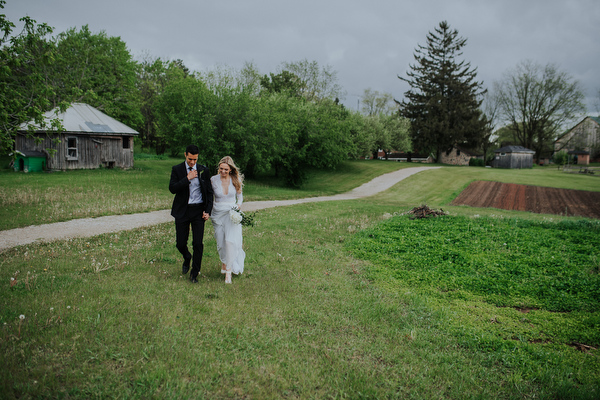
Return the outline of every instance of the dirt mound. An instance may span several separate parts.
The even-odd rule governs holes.
[[[488,207],[509,210],[527,211],[536,213],[553,214],[567,216],[579,216],[600,219],[600,192],[594,192],[523,185],[484,181],[474,181],[452,202],[452,205],[466,205],[474,207]]]

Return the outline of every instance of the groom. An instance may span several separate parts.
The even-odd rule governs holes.
[[[173,166],[169,186],[170,193],[175,194],[171,214],[175,218],[176,230],[176,246],[183,257],[182,273],[186,275],[191,265],[190,280],[193,284],[198,282],[197,277],[201,268],[203,248],[204,223],[209,218],[213,205],[213,192],[208,168],[197,164],[199,149],[196,145],[189,145],[184,152],[185,159],[183,163]],[[191,225],[193,255],[189,252],[187,244]]]

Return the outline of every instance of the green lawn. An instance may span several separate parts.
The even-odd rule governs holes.
[[[498,243],[504,233],[512,238],[511,244],[527,248],[527,257],[546,257],[546,252],[527,223],[547,229],[549,238],[565,231],[561,224],[588,226],[593,239],[597,241],[598,221],[488,209],[446,206],[470,181],[484,179],[600,191],[600,182],[596,177],[563,175],[549,168],[515,171],[449,167],[414,175],[382,194],[363,200],[314,203],[259,211],[256,226],[243,230],[247,256],[245,273],[225,287],[209,223],[206,230],[203,275],[199,285],[192,285],[180,275],[181,259],[174,245],[174,226],[169,224],[82,239],[24,246],[3,252],[0,262],[0,282],[6,282],[0,292],[0,386],[4,398],[300,398],[523,399],[594,399],[599,397],[600,369],[596,340],[597,312],[583,308],[558,311],[514,291],[506,297],[540,309],[525,314],[486,292],[484,279],[457,290],[457,278],[440,258],[439,245],[418,255],[443,267],[444,274],[422,282],[402,277],[401,262],[392,270],[385,268],[374,257],[382,252],[374,249],[361,256],[352,252],[356,238],[388,232],[390,226],[420,229],[399,214],[423,203],[449,211],[448,224],[419,230],[423,243],[463,231],[465,225],[494,232],[487,239],[488,253],[469,252],[468,236],[445,248],[463,256],[498,258],[507,250]],[[407,164],[356,162],[353,170],[319,173],[304,191],[256,185],[256,192],[295,193],[300,196],[342,192],[367,180],[367,174],[375,175]],[[112,182],[126,188],[132,181],[125,171],[99,171],[97,175],[110,172],[113,181],[127,176],[127,184]],[[582,262],[582,269],[591,263],[592,284],[599,260],[590,254]],[[159,175],[168,174],[171,163],[156,166]],[[592,336],[578,348],[567,341],[582,341],[587,331]],[[445,291],[432,284],[444,278]],[[255,183],[249,181],[246,191],[250,197]],[[92,183],[94,172],[80,175]],[[556,249],[561,254],[573,258],[573,253]],[[153,181],[136,171],[140,180]]]

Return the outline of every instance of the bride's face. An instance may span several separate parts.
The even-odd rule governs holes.
[[[221,163],[219,166],[219,173],[222,178],[229,176],[231,169],[229,165],[225,163]]]

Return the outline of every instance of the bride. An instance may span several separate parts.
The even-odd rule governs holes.
[[[239,209],[243,201],[242,186],[243,188],[243,175],[240,173],[231,157],[227,156],[221,159],[218,166],[218,175],[211,176],[211,182],[215,197],[212,211],[210,216],[214,229],[214,234],[217,244],[217,248],[222,265],[221,272],[226,274],[225,283],[232,283],[231,278],[231,274],[242,274],[244,266],[245,253],[242,248],[242,225],[233,221],[230,215],[231,209]]]

